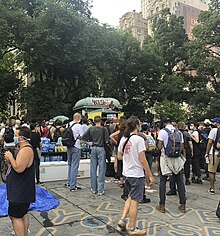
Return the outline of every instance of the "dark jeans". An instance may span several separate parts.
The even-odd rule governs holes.
[[[201,177],[200,162],[200,155],[194,154],[194,156],[192,158],[192,171],[193,175],[197,176],[199,178]]]
[[[179,195],[180,204],[185,204],[186,202],[185,191],[185,187],[183,179],[183,173],[182,171],[177,174],[178,175],[172,174],[171,179],[173,184],[174,181],[174,187],[176,182],[177,183],[177,187]],[[159,204],[161,204],[165,205],[166,197],[166,185],[167,177],[169,176],[160,175],[160,179],[159,192],[160,200]]]

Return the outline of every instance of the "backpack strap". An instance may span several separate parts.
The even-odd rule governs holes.
[[[124,151],[127,144],[131,136],[135,135],[137,134],[131,134],[127,139],[124,144],[122,150],[123,155],[124,153]]]
[[[220,134],[220,128],[217,128],[217,131],[215,140],[213,146],[213,154],[212,152],[213,156],[213,167],[215,164],[215,152],[217,149],[217,145]]]

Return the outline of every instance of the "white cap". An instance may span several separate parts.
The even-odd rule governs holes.
[[[213,123],[208,119],[205,119],[204,121],[204,125],[205,124],[209,125]]]

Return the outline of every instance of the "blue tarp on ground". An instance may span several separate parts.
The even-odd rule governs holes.
[[[43,211],[47,211],[55,208],[60,204],[59,200],[54,197],[46,190],[37,186],[36,187],[36,202],[31,204],[29,210],[32,211],[38,211],[42,212]],[[4,184],[5,185],[0,185],[0,216],[7,216],[8,214],[8,205],[6,189],[6,185]]]

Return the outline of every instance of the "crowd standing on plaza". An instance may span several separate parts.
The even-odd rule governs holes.
[[[4,119],[1,124],[0,138],[3,146],[6,151],[5,156],[9,164],[6,183],[9,206],[8,212],[16,235],[28,235],[29,222],[27,214],[29,204],[35,201],[35,184],[43,184],[40,180],[40,174],[39,170],[40,162],[41,138],[47,138],[54,142],[62,138],[67,147],[68,174],[65,186],[69,188],[70,192],[83,190],[77,183],[78,170],[80,163],[82,144],[90,145],[90,168],[91,192],[100,196],[105,195],[105,182],[106,166],[112,164],[106,161],[107,154],[106,145],[110,145],[112,149],[112,157],[114,157],[114,164],[115,180],[122,189],[121,198],[125,200],[124,210],[121,218],[118,223],[118,227],[122,230],[127,230],[129,235],[146,235],[146,231],[135,228],[138,210],[138,204],[149,203],[150,199],[146,197],[145,191],[150,189],[155,181],[152,172],[152,166],[155,162],[155,176],[160,175],[159,190],[159,203],[155,209],[162,213],[166,213],[166,196],[179,194],[179,209],[181,213],[186,213],[186,196],[185,185],[196,184],[202,185],[203,181],[210,181],[209,194],[215,194],[215,177],[220,161],[220,118],[206,119],[201,123],[192,122],[186,125],[183,121],[174,121],[165,116],[160,122],[151,124],[140,120],[136,116],[122,117],[118,120],[103,120],[100,116],[96,116],[92,121],[78,113],[74,113],[72,121],[50,120],[42,124],[36,121],[20,120],[13,116],[8,120]],[[166,192],[166,183],[169,178],[170,189]],[[201,173],[201,168],[205,169],[205,177]],[[129,215],[128,225],[126,219]]]

